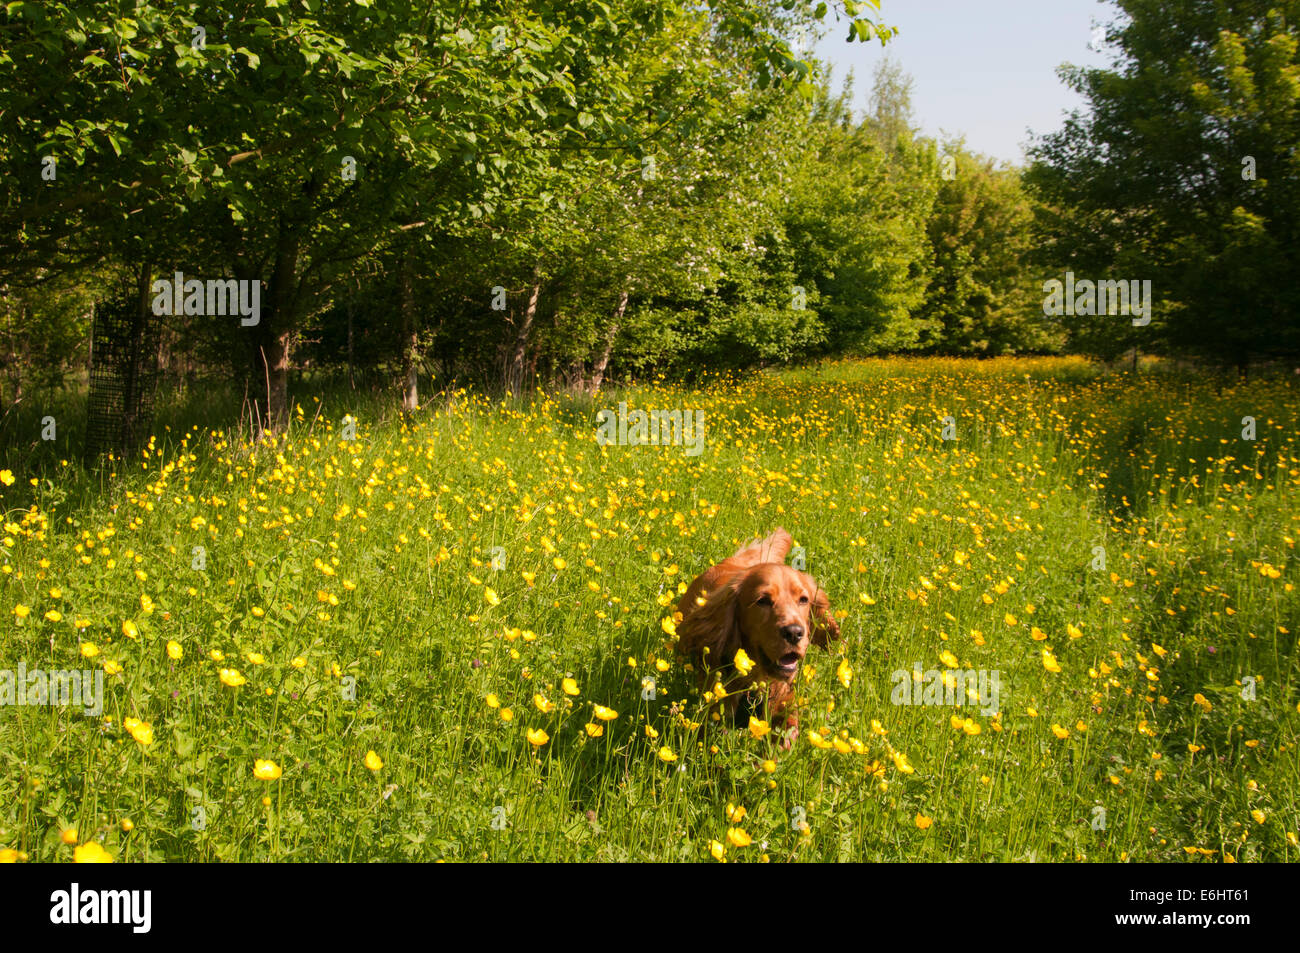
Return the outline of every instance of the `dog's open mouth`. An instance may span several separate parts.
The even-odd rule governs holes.
[[[777,668],[782,674],[793,675],[796,670],[802,657],[796,652],[792,651],[784,654],[778,659]]]
[[[759,654],[766,668],[771,672],[787,679],[793,677],[797,670],[802,657],[798,652],[792,651],[785,653],[774,662],[763,650],[759,648]]]

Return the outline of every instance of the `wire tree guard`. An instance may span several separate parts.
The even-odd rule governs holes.
[[[94,314],[91,347],[91,362],[85,454],[88,462],[109,451],[120,457],[134,449],[147,437],[151,428],[158,369],[159,321],[138,297],[126,296],[97,306]]]

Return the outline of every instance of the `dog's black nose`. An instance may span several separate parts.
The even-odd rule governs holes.
[[[804,626],[797,624],[792,624],[781,627],[780,631],[784,639],[791,644],[796,645],[800,642],[805,633]]]

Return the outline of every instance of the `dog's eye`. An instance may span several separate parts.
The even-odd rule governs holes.
[[[807,595],[803,595],[800,599],[800,604],[805,604],[809,603],[809,599]]]
[[[771,595],[764,593],[759,596],[756,602],[761,605],[771,605],[773,601]]]

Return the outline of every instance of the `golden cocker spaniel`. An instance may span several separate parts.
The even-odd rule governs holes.
[[[763,701],[769,717],[786,714],[789,726],[797,723],[793,714],[784,712],[793,695],[792,682],[810,645],[826,646],[841,634],[824,591],[811,576],[784,564],[793,538],[781,527],[765,539],[756,540],[696,578],[678,602],[683,621],[677,626],[677,651],[691,661],[700,674],[701,683],[711,686],[721,680],[727,695],[723,703],[734,722],[749,713],[763,717]],[[737,650],[744,650],[741,667],[736,667]],[[768,686],[765,699],[757,686],[764,681]],[[746,656],[752,665],[743,664]]]

